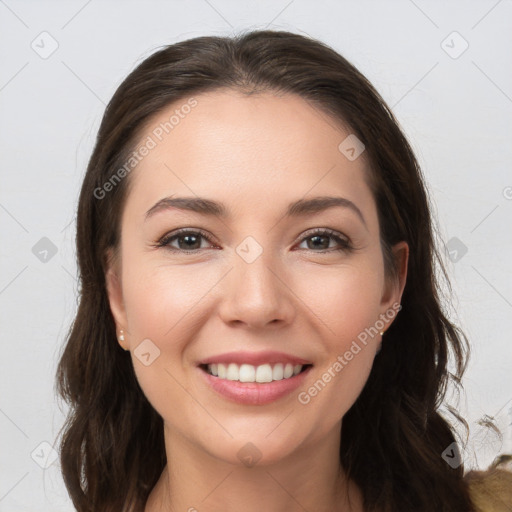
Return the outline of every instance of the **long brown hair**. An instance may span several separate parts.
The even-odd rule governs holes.
[[[148,496],[166,464],[162,419],[144,397],[135,376],[130,355],[119,347],[106,291],[105,276],[107,251],[119,247],[121,214],[131,177],[120,180],[104,198],[97,192],[124,165],[148,120],[167,105],[199,93],[225,88],[248,94],[265,91],[296,94],[347,127],[364,143],[380,224],[382,246],[388,274],[395,272],[390,246],[405,239],[410,249],[407,281],[402,299],[402,309],[388,331],[365,387],[344,418],[339,461],[349,477],[355,481],[363,493],[365,510],[391,512],[474,511],[460,465],[452,468],[441,455],[455,440],[455,432],[439,411],[450,379],[458,386],[466,365],[469,348],[465,336],[447,318],[440,304],[438,274],[446,277],[436,246],[428,198],[419,165],[392,112],[368,80],[354,66],[327,45],[313,39],[283,31],[254,31],[231,37],[199,37],[161,48],[138,65],[119,86],[105,112],[80,193],[77,220],[77,253],[80,282],[78,310],[59,364],[57,378],[58,393],[71,405],[61,440],[61,465],[65,483],[77,511],[143,511]],[[450,352],[454,356],[455,374],[451,374],[447,367]]]

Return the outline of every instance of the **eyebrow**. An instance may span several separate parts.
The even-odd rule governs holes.
[[[147,220],[154,215],[159,212],[171,209],[176,209],[195,212],[207,216],[213,216],[225,219],[230,217],[229,211],[223,203],[204,198],[194,197],[174,197],[170,196],[160,200],[146,212],[145,219]],[[358,216],[366,227],[366,222],[361,210],[350,200],[342,197],[324,196],[298,200],[289,204],[286,210],[285,217],[297,217],[321,212],[334,207],[343,207],[351,210]]]

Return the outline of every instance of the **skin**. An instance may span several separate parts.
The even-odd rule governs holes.
[[[237,92],[223,90],[196,95],[197,105],[138,165],[129,176],[131,184],[122,217],[120,250],[107,271],[108,295],[118,331],[124,330],[123,348],[131,351],[134,368],[143,392],[164,421],[168,465],[147,501],[146,512],[165,510],[196,511],[363,511],[359,488],[345,477],[338,460],[343,417],[355,401],[367,381],[381,337],[377,334],[306,406],[298,402],[296,395],[316,382],[361,333],[400,300],[406,280],[408,249],[404,241],[393,248],[400,272],[396,280],[385,276],[376,205],[367,182],[365,154],[350,162],[337,148],[350,132],[297,96],[266,93],[247,97]],[[196,364],[205,357],[238,350],[277,350],[310,360],[314,365],[303,387],[269,405],[239,405],[219,395],[203,381]],[[174,209],[160,211],[145,221],[145,214],[159,199],[168,196],[201,197],[223,202],[233,217],[222,219]],[[290,202],[318,196],[342,196],[359,207],[365,222],[349,208],[336,207],[295,218],[283,217]],[[202,238],[169,242],[182,253],[155,246],[160,238],[179,228],[201,229],[213,237],[212,243]],[[352,249],[337,251],[338,242],[328,236],[316,244],[309,232],[314,228],[329,228],[350,238]],[[264,252],[249,264],[235,250],[248,235],[255,239]],[[142,364],[133,351],[147,338],[161,351],[149,367]],[[143,140],[186,101],[171,105],[152,119],[139,139]],[[254,467],[246,467],[236,454],[250,441],[262,455]]]

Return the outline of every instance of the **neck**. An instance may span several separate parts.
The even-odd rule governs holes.
[[[360,492],[356,485],[347,479],[339,463],[339,448],[340,428],[310,446],[300,448],[286,458],[270,464],[247,467],[242,464],[235,465],[212,456],[182,436],[166,429],[165,434],[166,451],[168,463],[147,502],[145,512],[172,512],[176,511],[201,512],[233,512],[243,510],[247,512],[259,512],[266,510],[291,512],[309,510],[320,512],[359,512],[363,510]]]

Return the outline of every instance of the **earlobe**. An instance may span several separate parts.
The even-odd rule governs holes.
[[[121,329],[120,331],[119,329],[118,340],[120,346],[126,351],[130,349],[126,346],[125,339],[124,331]]]
[[[122,290],[121,281],[112,259],[109,254],[108,262],[109,261],[108,267],[105,276],[106,289],[110,307],[113,316],[116,324],[116,330],[119,344],[126,350],[125,332],[127,324]]]

